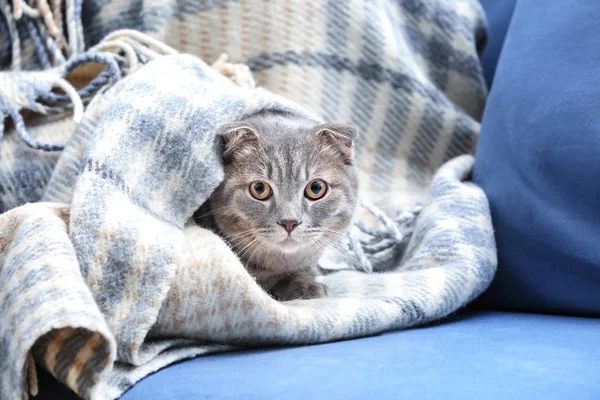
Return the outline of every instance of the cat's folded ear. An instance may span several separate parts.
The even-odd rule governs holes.
[[[357,138],[358,134],[357,130],[351,126],[343,124],[330,123],[316,126],[315,133],[320,143],[324,149],[333,151],[342,158],[344,163],[350,165],[353,163],[354,151],[354,140]]]
[[[235,122],[224,125],[218,130],[217,135],[221,140],[223,156],[223,159],[226,164],[230,163],[235,160],[255,152],[259,146],[259,136],[256,129],[251,125],[245,122]]]

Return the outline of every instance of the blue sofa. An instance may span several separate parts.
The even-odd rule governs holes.
[[[423,328],[385,334],[380,336],[315,346],[264,350],[227,354],[195,359],[167,368],[142,381],[123,396],[122,400],[164,399],[374,399],[600,399],[600,320],[571,317],[499,312],[470,312],[451,316],[441,323]]]
[[[578,63],[585,66],[589,59],[582,54],[587,39],[556,44],[544,30],[566,32],[570,29],[555,29],[547,23],[561,24],[562,18],[578,26],[585,26],[586,20],[595,18],[588,8],[593,2],[557,0],[530,2],[513,0],[481,0],[489,19],[489,41],[483,60],[486,77],[492,89],[482,127],[481,147],[478,151],[475,178],[489,194],[494,222],[497,226],[500,262],[498,276],[491,289],[471,307],[430,326],[355,340],[303,347],[264,349],[201,357],[171,366],[144,379],[123,396],[122,400],[175,399],[545,399],[600,399],[600,318],[600,308],[592,289],[600,294],[599,263],[555,265],[548,261],[548,270],[528,270],[527,247],[515,257],[511,252],[520,243],[510,243],[512,226],[509,220],[527,208],[511,203],[510,215],[502,214],[514,195],[504,200],[506,179],[491,172],[504,171],[491,163],[503,161],[501,153],[488,153],[508,148],[497,142],[511,137],[511,125],[502,122],[514,117],[527,122],[530,129],[548,117],[536,119],[533,111],[544,109],[536,105],[531,112],[509,100],[499,98],[523,87],[533,91],[538,70],[546,83],[548,77],[543,76],[544,57],[558,54],[562,58],[555,72],[570,67],[563,61],[572,53],[583,59]],[[511,76],[520,46],[539,39],[536,34],[550,41],[551,52],[541,47],[538,54],[524,53],[532,58],[518,69],[527,77]],[[46,374],[41,374],[42,399],[67,399],[76,397]],[[503,73],[494,75],[506,32],[514,48],[506,48],[498,69]],[[557,218],[573,231],[578,220],[548,213],[547,219]],[[560,257],[567,258],[574,247],[566,247]],[[536,225],[525,225],[528,235],[535,231]],[[583,259],[579,253],[569,260]],[[550,127],[541,127],[544,132],[551,131]],[[527,86],[521,79],[534,83]],[[551,96],[544,94],[539,102]]]

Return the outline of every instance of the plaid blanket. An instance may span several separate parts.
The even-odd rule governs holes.
[[[468,303],[487,287],[496,269],[495,246],[487,201],[482,191],[468,181],[472,163],[472,153],[485,94],[477,53],[484,37],[481,11],[475,1],[404,0],[399,2],[287,2],[287,8],[261,1],[187,2],[167,3],[69,1],[62,7],[31,8],[25,1],[2,2],[0,61],[8,70],[0,74],[0,111],[7,117],[0,159],[0,399],[12,399],[36,391],[35,368],[44,368],[85,399],[116,399],[139,379],[179,359],[251,345],[317,343],[404,328],[440,319]],[[217,126],[265,109],[294,112],[357,125],[364,132],[357,146],[365,211],[342,242],[347,254],[326,253],[322,265],[336,270],[319,278],[329,289],[329,298],[279,303],[263,292],[225,243],[213,233],[188,222],[222,179],[222,166],[214,137]],[[222,61],[211,67],[194,56],[180,55],[157,39],[210,60],[224,49],[234,60],[248,65],[261,88],[253,88],[253,78],[243,66]],[[424,204],[406,213],[391,213],[417,200]]]

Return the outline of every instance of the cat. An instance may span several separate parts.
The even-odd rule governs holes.
[[[358,133],[353,127],[341,124],[319,124],[303,117],[266,112],[222,127],[218,136],[221,140],[225,177],[208,202],[216,231],[228,241],[249,272],[270,295],[281,301],[323,297],[327,295],[326,287],[315,279],[318,274],[318,261],[326,246],[334,244],[351,222],[357,205],[358,172],[354,162],[354,141]]]

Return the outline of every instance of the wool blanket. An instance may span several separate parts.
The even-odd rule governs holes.
[[[1,3],[13,40],[2,57],[12,68],[0,76],[0,111],[8,117],[0,154],[0,319],[0,399],[13,399],[36,391],[35,370],[42,367],[85,399],[115,399],[143,377],[175,361],[204,354],[250,346],[317,343],[369,335],[438,320],[464,306],[487,287],[496,269],[496,253],[487,201],[483,192],[469,181],[473,157],[467,154],[450,160],[432,175],[435,164],[474,150],[483,89],[475,44],[481,21],[478,6],[466,1],[456,8],[438,0],[364,3],[361,42],[394,41],[394,46],[385,45],[384,58],[393,53],[395,63],[346,58],[335,59],[336,73],[326,66],[321,56],[285,54],[297,60],[291,70],[306,67],[303,83],[308,85],[313,70],[326,77],[339,73],[353,96],[325,95],[326,78],[302,89],[320,92],[321,103],[294,102],[254,85],[248,74],[235,73],[242,67],[222,62],[212,68],[196,57],[185,55],[136,32],[114,32],[99,43],[92,42],[98,26],[138,28],[161,38],[161,23],[191,32],[197,24],[185,19],[214,11],[215,3],[182,4],[171,14],[141,10],[139,15],[154,15],[155,27],[126,19],[133,14],[105,4],[86,12],[86,2],[66,3],[69,35],[53,36],[42,15],[23,2]],[[364,188],[365,212],[335,250],[325,255],[322,264],[333,271],[320,277],[331,293],[327,298],[280,303],[266,295],[221,238],[189,221],[224,176],[215,134],[218,126],[267,109],[347,122],[358,121],[363,133],[359,162]],[[104,70],[82,86],[75,83],[78,70],[91,63],[105,65]],[[423,204],[409,213],[386,214],[386,209],[405,203],[407,198],[421,200]],[[30,69],[43,59],[56,66],[41,72],[16,72]],[[431,42],[447,51],[446,63],[433,59],[444,52],[430,50]],[[397,201],[387,201],[410,187],[422,188]],[[367,111],[359,93],[369,97],[378,113]],[[261,86],[261,68],[246,60]],[[40,48],[33,38],[47,30],[49,35]],[[323,8],[334,14],[344,7],[323,2]],[[378,23],[393,34],[378,36],[373,30]],[[76,22],[78,14],[91,21],[86,28]],[[390,24],[398,16],[411,21],[400,26]],[[219,13],[239,2],[218,3]],[[25,6],[20,19],[14,17],[16,5]],[[478,90],[462,92],[461,80]],[[368,226],[367,214],[374,215],[378,226]],[[37,114],[29,118],[18,111],[27,109]],[[62,39],[64,51],[51,52]],[[35,30],[26,30],[27,21],[35,21]],[[85,42],[95,45],[85,52]],[[339,45],[349,38],[341,34]]]

